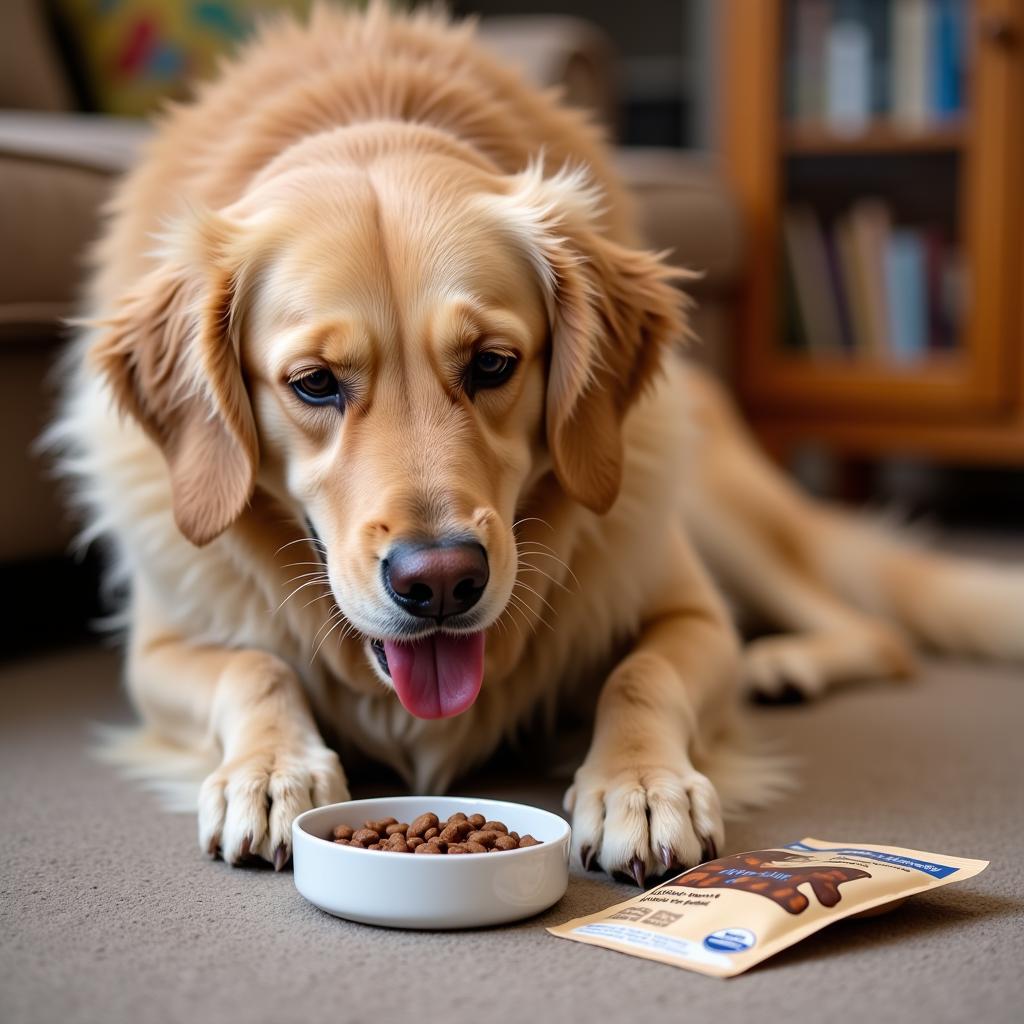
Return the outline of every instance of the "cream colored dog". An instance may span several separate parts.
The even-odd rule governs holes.
[[[190,105],[175,109],[115,198],[87,300],[91,323],[75,350],[57,437],[90,522],[89,534],[112,544],[114,577],[128,592],[128,691],[153,738],[215,759],[198,801],[200,846],[234,864],[251,854],[284,865],[293,817],[310,806],[347,797],[346,775],[319,728],[394,766],[421,792],[442,789],[541,705],[552,707],[592,680],[602,680],[592,744],[567,798],[579,859],[635,874],[706,859],[723,843],[722,800],[758,800],[768,781],[728,752],[741,677],[769,694],[789,684],[811,694],[842,680],[907,672],[911,662],[902,630],[842,604],[839,594],[949,649],[1024,655],[1024,589],[1019,578],[903,550],[867,527],[804,500],[758,455],[715,387],[666,353],[685,333],[675,272],[635,246],[627,203],[594,130],[478,49],[469,33],[434,16],[400,17],[375,4],[365,16],[317,10],[309,27],[276,23]],[[705,565],[730,595],[793,634],[754,644],[743,661],[730,614]],[[715,772],[725,765],[730,782],[720,793]]]

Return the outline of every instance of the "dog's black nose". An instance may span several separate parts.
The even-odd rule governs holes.
[[[489,580],[489,569],[486,551],[479,543],[458,541],[435,544],[420,544],[398,543],[393,545],[382,565],[384,585],[391,597],[401,608],[413,615],[440,620],[468,611],[478,602]]]

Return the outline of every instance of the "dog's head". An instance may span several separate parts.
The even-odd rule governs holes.
[[[124,299],[92,353],[121,402],[162,448],[171,474],[175,518],[182,533],[197,545],[211,542],[241,515],[258,485],[311,525],[322,543],[331,589],[344,618],[365,637],[375,671],[392,682],[406,708],[423,718],[457,714],[472,703],[481,685],[485,630],[504,612],[517,575],[515,516],[530,488],[552,471],[569,498],[601,514],[616,500],[622,471],[621,419],[658,367],[661,348],[682,329],[673,273],[650,254],[624,248],[600,234],[596,197],[578,172],[545,178],[538,167],[508,178],[447,154],[396,152],[369,163],[299,161],[259,180],[243,200],[220,212],[195,214],[167,238],[161,262]]]

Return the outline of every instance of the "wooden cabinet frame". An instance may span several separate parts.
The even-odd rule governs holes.
[[[964,122],[913,138],[878,125],[856,139],[837,139],[822,131],[784,124],[781,98],[784,0],[725,0],[721,78],[724,158],[749,232],[749,260],[738,312],[737,386],[754,426],[769,447],[781,452],[807,440],[821,441],[852,455],[915,453],[952,462],[1024,463],[1024,44],[1024,0],[970,0],[970,73]],[[854,360],[810,360],[786,351],[779,336],[781,254],[780,235],[786,158],[795,153],[868,153],[915,152],[956,147],[962,150],[958,209],[971,298],[967,322],[955,353],[908,368]]]

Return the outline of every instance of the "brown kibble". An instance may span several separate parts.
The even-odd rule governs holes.
[[[424,812],[409,825],[392,817],[364,821],[363,828],[355,829],[347,825],[336,826],[332,831],[333,841],[338,845],[385,852],[406,853],[426,853],[432,855],[493,853],[537,845],[541,842],[531,835],[520,836],[517,832],[509,831],[503,822],[484,819],[484,815],[478,812],[468,815],[462,812],[455,812],[442,823],[438,816],[432,812]]]
[[[431,812],[427,812],[416,818],[409,826],[407,831],[407,835],[412,836],[423,836],[427,830],[439,827],[439,820],[437,815]]]
[[[440,834],[440,838],[447,842],[461,842],[472,831],[472,827],[466,818],[462,820],[448,823]]]

